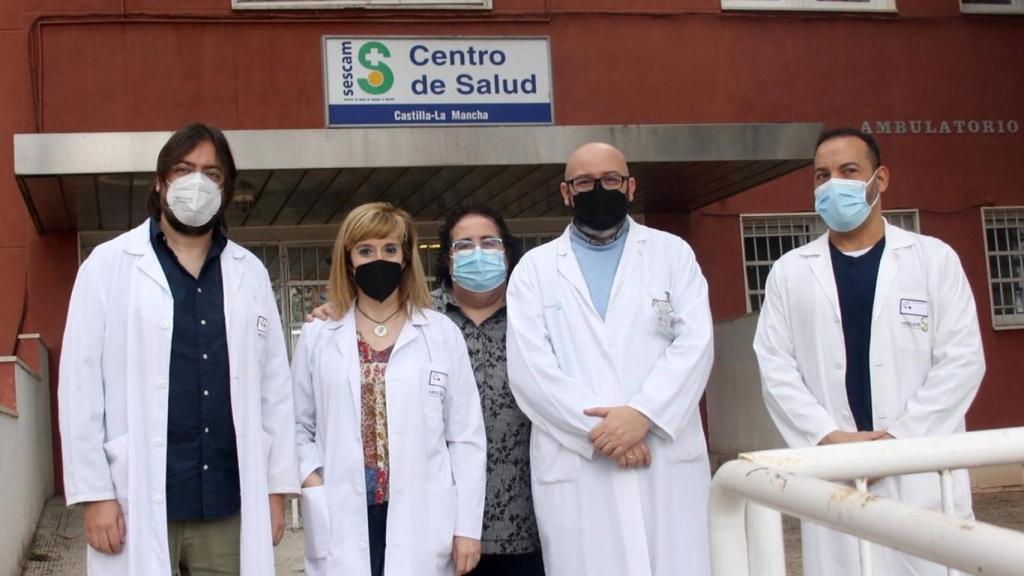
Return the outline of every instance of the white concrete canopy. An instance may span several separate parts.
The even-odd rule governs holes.
[[[337,129],[226,131],[240,173],[236,192],[252,201],[228,213],[231,226],[282,226],[328,224],[340,221],[351,207],[367,201],[388,200],[400,205],[420,220],[437,220],[452,206],[470,199],[494,204],[509,218],[551,217],[564,213],[558,193],[564,161],[575,147],[590,141],[606,141],[623,150],[640,185],[635,212],[685,212],[736,193],[808,164],[822,125],[815,123],[785,124],[730,124]],[[117,133],[15,134],[15,175],[36,226],[41,232],[60,230],[123,230],[145,218],[145,198],[151,187],[157,156],[171,132],[125,132]]]

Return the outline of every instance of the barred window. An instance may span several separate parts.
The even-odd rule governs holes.
[[[282,318],[286,318],[283,303],[283,264],[280,244],[276,243],[255,243],[246,243],[242,245],[254,254],[263,264],[268,272],[279,313]]]
[[[982,213],[986,242],[986,251],[991,298],[993,327],[997,329],[1024,327],[1024,206],[1013,208],[983,208]]]
[[[768,274],[772,265],[785,253],[810,242],[826,232],[828,228],[816,213],[797,213],[793,214],[740,215],[743,244],[744,273],[748,313],[760,310],[763,299]],[[889,223],[903,229],[915,232],[919,231],[918,211],[913,210],[882,211]]]
[[[282,317],[289,334],[290,347],[294,348],[308,313],[328,300],[328,284],[330,273],[333,243],[312,243],[310,244],[286,244],[284,268],[285,272],[287,293],[287,315]]]

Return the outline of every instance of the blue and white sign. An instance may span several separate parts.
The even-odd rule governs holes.
[[[547,38],[480,38],[324,37],[327,126],[407,125],[551,124],[553,120],[549,45]]]

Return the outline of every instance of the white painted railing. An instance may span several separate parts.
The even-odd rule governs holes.
[[[710,527],[712,570],[714,576],[785,576],[781,512],[861,538],[861,575],[871,576],[870,541],[971,574],[1018,576],[1024,572],[1024,533],[948,515],[953,511],[951,470],[1024,462],[1024,427],[934,437],[834,445],[803,449],[775,450],[743,454],[719,468],[712,483],[710,506]],[[943,512],[921,509],[865,492],[866,479],[934,471],[941,486]],[[834,482],[856,480],[857,489]]]

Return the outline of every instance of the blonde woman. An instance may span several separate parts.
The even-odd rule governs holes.
[[[359,206],[344,219],[335,244],[329,283],[331,320],[310,322],[303,329],[293,357],[297,441],[302,489],[301,504],[305,528],[306,574],[360,576],[458,576],[470,572],[479,560],[485,484],[486,441],[477,388],[462,332],[445,316],[433,311],[417,249],[415,228],[409,214],[385,202]]]

